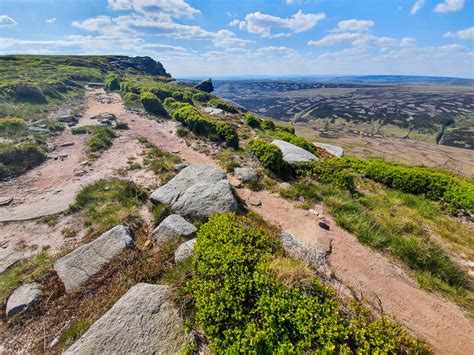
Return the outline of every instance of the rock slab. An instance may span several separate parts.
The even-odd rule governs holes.
[[[312,143],[316,146],[325,150],[336,157],[342,157],[344,154],[344,149],[340,147],[328,144],[316,142]]]
[[[67,354],[181,354],[191,337],[185,334],[183,323],[178,310],[171,301],[171,293],[168,287],[163,285],[154,285],[141,283],[132,287],[113,307],[91,326],[87,332],[64,353]]]
[[[6,272],[23,258],[22,254],[13,250],[6,248],[0,248],[0,275]]]
[[[152,235],[159,243],[164,243],[173,239],[181,236],[188,237],[192,235],[197,232],[196,227],[192,224],[188,222],[182,217],[179,215],[174,214],[170,215],[163,220],[152,233]]]
[[[193,256],[194,254],[194,247],[197,240],[198,239],[194,238],[181,244],[176,250],[174,255],[175,261],[176,264],[181,262]]]
[[[98,273],[102,268],[106,264],[114,257],[124,251],[128,246],[132,245],[133,241],[129,228],[122,225],[118,225],[100,236],[100,237],[89,243],[81,246],[65,256],[57,260],[54,264],[54,268],[68,292],[85,284],[90,277]]]
[[[209,93],[213,92],[214,90],[213,84],[211,78],[209,78],[209,79],[201,81],[196,85],[194,86],[195,88],[204,92]]]
[[[237,179],[238,179],[243,182],[247,182],[256,181],[258,178],[258,174],[256,170],[249,168],[239,168],[239,167],[234,169],[234,173]]]
[[[308,151],[290,143],[282,140],[275,140],[271,143],[276,146],[281,150],[283,154],[283,158],[287,163],[291,164],[314,161],[319,159],[315,155],[309,152]]]
[[[11,317],[22,312],[26,311],[30,306],[36,302],[42,297],[42,293],[40,284],[35,282],[31,283],[25,284],[15,290],[9,298],[7,302],[6,309],[6,313],[7,317]]]

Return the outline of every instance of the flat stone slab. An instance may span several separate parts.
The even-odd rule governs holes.
[[[122,225],[118,225],[100,236],[100,237],[89,243],[81,246],[65,256],[57,260],[54,264],[54,270],[56,271],[68,292],[85,284],[90,277],[98,273],[102,268],[106,264],[114,257],[124,251],[128,246],[132,245],[133,241],[129,228]]]
[[[282,140],[275,140],[271,142],[281,150],[283,154],[283,158],[287,163],[291,164],[314,161],[319,159],[315,155],[309,152],[308,151],[290,143]]]
[[[41,285],[35,282],[31,283],[25,284],[16,289],[9,298],[7,302],[6,309],[6,313],[7,317],[11,317],[22,312],[26,311],[32,304],[36,302],[42,297]]]
[[[0,197],[0,206],[8,206],[13,200],[13,198],[11,197]]]
[[[196,238],[190,240],[183,243],[176,249],[174,257],[175,259],[175,263],[179,263],[193,256],[194,254],[194,247],[197,240]]]
[[[87,332],[63,354],[182,354],[185,347],[192,338],[186,334],[183,327],[183,322],[178,310],[171,301],[171,292],[167,286],[141,283],[132,287],[113,307],[91,326]]]
[[[6,272],[7,271],[17,263],[22,260],[23,256],[23,254],[7,248],[0,248],[0,275]]]
[[[235,177],[241,181],[245,182],[249,182],[254,181],[258,179],[258,174],[256,170],[251,168],[242,168],[238,167],[234,169],[234,171]]]
[[[152,233],[152,235],[159,243],[164,243],[173,239],[181,236],[188,237],[196,233],[197,231],[196,227],[192,224],[188,222],[182,217],[179,215],[173,214],[165,218],[155,229]]]
[[[342,157],[344,154],[344,149],[340,147],[333,145],[322,143],[316,142],[312,143],[316,146],[325,150],[336,157]]]

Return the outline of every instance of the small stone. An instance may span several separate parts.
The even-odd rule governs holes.
[[[150,245],[151,241],[152,240],[146,240],[144,244],[145,249],[146,248]]]
[[[282,190],[287,190],[291,188],[292,187],[290,183],[284,182],[282,184],[281,182],[278,186],[279,189]]]
[[[179,154],[180,152],[180,150],[172,150],[171,153],[175,154]]]
[[[76,143],[72,142],[66,142],[64,143],[63,143],[59,146],[64,147],[72,146]]]
[[[179,215],[173,214],[165,218],[152,233],[152,236],[160,243],[164,243],[179,237],[181,236],[188,237],[196,233],[197,231],[196,227],[187,221]]]
[[[13,250],[6,248],[0,248],[0,274],[2,274],[9,270],[12,267],[21,260],[22,260],[23,256],[22,254]]]
[[[315,216],[319,216],[319,212],[313,209],[309,209],[308,212],[310,214]]]
[[[52,342],[50,343],[49,347],[52,348],[56,346],[59,342],[59,337],[55,337],[57,338],[54,338]]]
[[[330,226],[329,222],[323,219],[318,222],[320,223],[318,223],[321,228],[326,230],[330,230]]]
[[[13,200],[13,198],[11,197],[0,197],[0,206],[8,206]]]
[[[237,179],[238,179],[244,182],[249,182],[254,181],[258,179],[258,174],[256,170],[249,168],[242,168],[238,167],[234,169],[234,173]]]
[[[250,197],[249,200],[249,204],[252,206],[258,207],[262,205],[261,201],[258,198],[254,197]]]
[[[11,317],[16,314],[26,311],[32,304],[36,302],[41,298],[42,294],[40,284],[33,282],[35,283],[31,283],[25,284],[16,289],[9,298],[7,302],[6,309],[6,313],[7,317]]]
[[[175,252],[175,256],[174,256],[176,264],[185,260],[193,256],[194,254],[194,247],[197,239],[195,238],[181,244],[177,249]]]

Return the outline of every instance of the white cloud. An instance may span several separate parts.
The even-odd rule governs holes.
[[[290,5],[295,1],[293,0],[286,0],[286,4],[289,5]]]
[[[448,32],[444,34],[444,37],[449,38],[456,38],[464,40],[474,40],[474,27],[471,27],[466,29],[455,32]]]
[[[400,42],[400,46],[403,47],[415,46],[416,44],[416,40],[412,38],[406,37],[404,38],[402,38]]]
[[[416,0],[413,6],[410,11],[411,15],[415,15],[423,6],[425,2],[425,0]]]
[[[283,55],[285,56],[295,54],[297,53],[297,51],[291,48],[283,46],[267,46],[269,47],[264,47],[257,49],[257,53],[265,54],[270,55],[277,55],[281,56]]]
[[[56,20],[56,18],[54,17],[52,18],[46,19],[45,22],[51,24],[55,22]]]
[[[376,24],[372,21],[368,20],[363,20],[350,19],[350,20],[339,21],[337,28],[332,31],[335,32],[342,32],[351,31],[356,32],[367,31],[375,25]]]
[[[465,2],[465,0],[444,0],[444,2],[437,4],[435,8],[434,9],[435,12],[441,13],[454,12],[462,10],[464,6]]]
[[[17,22],[13,19],[10,17],[6,15],[0,15],[0,28],[3,27],[13,26],[17,24]]]
[[[88,31],[102,31],[108,26],[112,24],[112,21],[110,17],[101,15],[94,18],[90,18],[83,21],[74,21],[71,26]]]
[[[245,30],[250,33],[257,34],[263,37],[269,38],[276,37],[281,37],[283,33],[272,34],[272,29],[275,27],[288,29],[292,33],[298,33],[310,30],[321,20],[327,16],[323,13],[304,13],[300,10],[289,18],[283,18],[259,12],[250,13],[246,15],[244,20],[239,22],[233,21],[230,23],[234,26],[238,24],[241,30]],[[288,33],[284,33],[285,36]]]
[[[307,45],[316,46],[327,46],[342,42],[351,41],[355,40],[361,37],[359,33],[352,33],[348,32],[344,33],[330,34],[326,36],[319,40],[310,40]]]
[[[108,0],[109,7],[114,10],[133,10],[141,13],[147,16],[163,18],[192,18],[201,12],[197,9],[192,7],[183,0]]]

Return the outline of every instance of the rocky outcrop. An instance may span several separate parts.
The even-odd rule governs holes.
[[[229,212],[237,210],[237,202],[233,194],[225,173],[221,170],[205,165],[191,165],[183,170],[166,184],[156,190],[151,196],[151,202],[156,203],[169,204],[173,211],[181,215],[189,217],[206,217],[212,214]]]
[[[243,182],[247,182],[256,181],[258,178],[258,174],[256,170],[255,169],[247,168],[239,168],[239,167],[234,169],[234,173],[236,178]]]
[[[8,248],[0,248],[0,275],[6,272],[23,258],[23,255],[20,253]]]
[[[332,155],[336,157],[342,157],[344,154],[344,149],[340,147],[328,144],[316,142],[312,143],[317,147],[321,148],[325,150]]]
[[[204,92],[209,93],[213,92],[214,90],[213,84],[211,78],[202,81],[193,87]]]
[[[89,243],[81,246],[65,256],[57,260],[54,264],[54,268],[68,292],[85,284],[90,277],[98,273],[102,268],[106,264],[132,244],[133,240],[129,229],[123,225],[118,225],[100,236],[100,237]]]
[[[172,76],[167,72],[161,63],[156,61],[151,58],[147,56],[143,57],[123,57],[117,56],[110,63],[114,69],[119,70],[125,70],[129,68],[132,68],[141,72],[145,74],[170,77]]]
[[[308,162],[319,159],[313,154],[297,146],[285,141],[281,140],[275,140],[271,142],[281,150],[283,154],[283,158],[287,163],[292,164],[306,162]]]
[[[6,313],[7,317],[11,317],[15,315],[25,311],[35,303],[39,301],[42,297],[42,293],[40,284],[34,282],[32,283],[25,284],[16,289],[8,299],[6,307]]]
[[[132,287],[113,307],[91,326],[85,334],[64,353],[67,354],[181,354],[191,337],[184,332],[183,322],[178,310],[171,301],[171,292],[167,286],[141,283]]]
[[[160,243],[165,243],[173,239],[177,238],[181,236],[185,237],[189,237],[196,233],[197,231],[196,227],[187,221],[179,215],[174,214],[165,218],[152,233],[152,236]]]
[[[193,256],[194,254],[194,247],[197,240],[198,239],[194,238],[181,244],[176,250],[174,255],[175,261],[176,264],[181,262]]]

